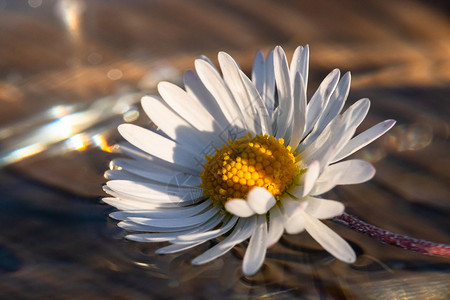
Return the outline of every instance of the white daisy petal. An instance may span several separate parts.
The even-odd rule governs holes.
[[[232,200],[228,200],[225,204],[225,209],[232,214],[233,214],[240,217],[247,217],[251,216],[255,214],[255,211],[250,207],[248,202],[246,200],[242,199],[230,199]]]
[[[189,235],[196,234],[203,234],[209,232],[219,224],[222,223],[227,224],[233,218],[230,218],[224,214],[222,213],[218,213],[212,217],[205,223],[199,226],[192,228],[188,227],[190,226],[183,227],[183,229],[190,229],[190,233],[186,233]],[[178,240],[181,235],[178,235],[176,239],[172,242],[175,242],[175,240]]]
[[[313,189],[317,179],[320,173],[320,163],[317,161],[313,161],[308,167],[305,173],[300,177],[299,181],[288,189],[288,193],[300,199],[304,197]]]
[[[168,184],[176,179],[176,184],[179,186],[193,187],[200,186],[201,180],[199,176],[179,172],[159,166],[155,164],[148,163],[147,161],[141,161],[130,159],[122,158],[118,158],[111,161],[114,165],[126,171],[150,180],[159,181],[157,182]]]
[[[287,234],[297,234],[301,232],[305,229],[304,220],[301,214],[299,213],[293,218],[285,218],[284,221],[284,226]]]
[[[198,59],[201,60],[202,60],[208,63],[214,70],[218,72],[219,71],[215,65],[210,58],[205,55],[201,54],[203,55],[200,55]]]
[[[174,244],[160,248],[155,251],[156,254],[170,254],[190,249],[204,243],[204,241],[201,242],[185,244]]]
[[[280,108],[278,105],[273,111],[271,116],[272,120],[272,132],[275,133],[276,133],[278,129],[277,130],[278,123],[278,119],[280,112]]]
[[[351,76],[350,72],[346,72],[342,77],[340,81],[330,98],[325,110],[322,114],[318,122],[316,131],[321,132],[331,121],[334,118],[340,113],[345,103],[349,93],[351,80]]]
[[[199,172],[201,169],[201,165],[196,165],[195,160],[197,156],[189,148],[182,147],[175,142],[169,140],[151,131],[132,124],[123,124],[118,127],[118,129],[121,135],[130,143],[148,153],[170,163],[175,163],[187,169]]]
[[[287,191],[288,194],[295,198],[300,199],[303,197],[304,189],[304,185],[302,184],[300,185],[294,185],[290,187]]]
[[[185,187],[179,186],[173,189],[172,189],[166,184],[162,184],[146,182],[139,182],[128,180],[109,180],[106,185],[114,191],[136,197],[144,199],[148,197],[152,197],[155,201],[160,200],[163,202],[173,201],[172,200],[178,197],[182,197],[187,200],[192,200],[198,198],[202,196],[202,189],[199,187]]]
[[[227,120],[229,125],[238,127],[239,128],[245,128],[245,123],[242,119],[242,115],[237,104],[236,103],[219,74],[211,65],[203,60],[195,60],[195,67],[198,75],[207,89],[211,93],[218,104]]]
[[[370,180],[374,176],[375,172],[375,168],[369,163],[365,161],[356,159],[354,160],[349,160],[338,163],[332,165],[327,167],[318,179],[314,188],[311,192],[311,195],[319,195],[324,193],[328,191],[337,185],[354,184],[361,183]]]
[[[140,163],[145,164],[150,164],[162,168],[173,171],[175,173],[188,173],[195,176],[199,176],[199,171],[194,169],[187,168],[182,165],[175,162],[169,162],[162,159],[158,158],[143,151],[131,144],[127,142],[122,142],[117,145],[118,151],[132,158]]]
[[[183,79],[184,79],[185,88],[187,93],[198,100],[201,104],[221,126],[222,128],[226,128],[229,124],[227,120],[215,99],[211,94],[206,88],[196,73],[191,70],[185,72]]]
[[[103,200],[102,201],[120,210],[129,210],[136,209],[134,210],[141,209],[151,209],[155,207],[159,207],[159,206],[146,203],[138,202],[123,200],[118,198],[110,197],[105,197],[101,199]]]
[[[138,224],[140,224],[158,227],[162,227],[181,228],[186,226],[190,226],[200,224],[206,222],[216,214],[220,209],[216,207],[213,207],[200,214],[180,219],[181,218],[167,219],[153,219],[141,217],[129,217],[129,220]]]
[[[342,136],[345,132],[345,124],[341,119],[337,118],[332,121],[312,144],[306,147],[301,153],[303,163],[308,164],[312,163],[314,161],[319,161],[321,165],[326,166],[326,161],[324,159],[330,151],[335,151],[337,145]],[[300,143],[298,150],[302,145]]]
[[[247,239],[253,233],[256,226],[256,216],[248,218],[240,219],[232,233],[222,241],[199,256],[192,260],[192,264],[198,265],[203,264],[215,259],[231,250],[235,245]]]
[[[291,61],[290,67],[289,68],[291,81],[294,80],[298,73],[300,75],[299,67],[300,69],[301,67],[301,59],[303,51],[304,48],[302,46],[298,46],[294,51]],[[294,83],[294,82],[292,81],[291,84],[293,87]]]
[[[303,77],[304,83],[305,89],[306,89],[308,84],[309,68],[309,44],[305,45],[301,56],[300,65],[298,69],[302,79]]]
[[[366,116],[368,111],[370,107],[370,100],[366,98],[363,98],[354,103],[353,105],[346,110],[342,116],[346,125],[346,127],[350,130],[355,129],[359,126]]]
[[[324,107],[326,106],[331,95],[335,89],[339,79],[340,73],[339,69],[335,69],[323,80],[318,89],[313,96],[308,104],[307,108],[306,123],[305,131],[304,135],[306,135],[315,125],[322,112]]]
[[[173,240],[179,233],[183,233],[185,231],[178,231],[180,232],[160,233],[139,233],[126,235],[125,238],[132,241],[141,242],[164,242]]]
[[[304,211],[310,215],[316,218],[321,219],[327,219],[335,217],[342,214],[344,211],[345,206],[341,203],[333,200],[328,200],[319,198],[311,197],[307,197],[308,204]]]
[[[305,228],[310,235],[327,251],[338,259],[347,263],[352,263],[356,261],[356,254],[347,242],[320,221],[306,213],[307,212],[302,212],[305,222]]]
[[[265,82],[265,64],[263,52],[259,50],[256,54],[254,60],[252,71],[252,81],[255,87],[261,96],[263,94]]]
[[[202,132],[213,132],[218,129],[221,130],[220,126],[203,106],[181,88],[173,84],[166,82],[160,82],[158,85],[158,91],[164,100],[168,105],[188,122],[197,129]]]
[[[194,206],[185,207],[167,208],[156,208],[151,210],[127,211],[120,211],[111,213],[109,216],[117,220],[127,220],[131,217],[137,217],[160,218],[162,219],[167,218],[172,218],[189,217],[201,212],[212,204],[212,200],[208,199]]]
[[[367,99],[361,99],[354,104],[342,115],[342,119],[336,118],[337,122],[337,129],[332,133],[332,137],[325,143],[324,148],[328,149],[321,153],[325,153],[319,160],[321,164],[322,169],[331,162],[333,157],[345,146],[354,134],[357,128],[361,123],[364,119],[369,109],[370,105],[370,101]],[[330,127],[332,127],[332,123],[329,123]]]
[[[224,52],[219,52],[218,58],[219,62],[223,75],[224,81],[229,87],[233,87],[230,91],[234,98],[243,116],[243,117],[247,130],[253,134],[260,134],[261,132],[260,127],[257,123],[259,118],[254,103],[252,103],[255,99],[250,98],[248,93],[241,79],[240,71],[238,66],[234,59],[231,56]]]
[[[106,172],[105,170],[104,176],[106,179],[113,180],[132,180],[145,182],[146,180],[147,182],[146,178],[136,175],[125,170],[107,170]]]
[[[278,138],[284,138],[288,131],[289,127],[292,123],[293,115],[293,103],[291,95],[291,86],[289,78],[289,71],[285,54],[281,47],[277,46],[274,52],[274,62],[275,78],[278,94],[279,108],[279,112],[276,136]]]
[[[267,242],[267,247],[269,247],[273,245],[278,242],[282,235],[284,230],[283,222],[283,218],[282,214],[280,210],[277,206],[274,206],[270,211],[269,220],[269,224]]]
[[[163,103],[163,100],[155,96],[144,96],[141,100],[142,107],[151,120],[168,136],[173,140],[175,140],[181,145],[195,149],[195,151],[201,151],[209,142],[205,135],[201,133]]]
[[[323,131],[328,124],[340,113],[343,107],[348,95],[350,87],[350,83],[351,77],[348,71],[342,78],[331,96],[329,101],[327,105],[321,113],[321,115],[318,120],[311,133],[306,137],[302,143],[302,147],[304,148],[311,144]]]
[[[200,225],[186,226],[182,228],[176,228],[169,227],[170,231],[164,231],[164,226],[162,229],[152,230],[153,231],[158,231],[155,233],[140,233],[128,235],[127,234],[126,238],[134,241],[149,242],[154,242],[173,241],[177,239],[180,235],[191,234],[199,232],[204,232],[209,230],[215,227],[222,220],[223,216],[219,214],[210,219],[206,222]],[[179,229],[177,230],[171,230],[173,229]]]
[[[257,113],[257,124],[258,134],[263,134],[268,133],[270,136],[272,133],[271,123],[269,113],[265,105],[258,92],[255,88],[252,83],[244,73],[240,71],[241,78],[249,95],[250,99],[252,99],[253,104]]]
[[[332,159],[348,142],[366,115],[370,105],[370,101],[367,99],[361,99],[354,104],[345,112],[341,118],[336,118],[331,122],[314,142],[306,148],[306,149],[302,154],[303,159],[306,164],[315,160],[319,161],[322,169],[330,163]]]
[[[235,225],[239,218],[237,216],[233,216],[228,220],[224,221],[224,222],[223,226],[217,229],[212,230],[198,233],[194,233],[182,235],[178,236],[176,240],[172,241],[175,243],[196,243],[202,241],[206,241],[217,237],[226,233]]]
[[[291,63],[290,70],[290,72],[291,79],[295,78],[296,74],[299,74],[303,81],[303,84],[306,90],[308,80],[309,58],[309,46],[307,45],[304,47],[300,46],[295,49]]]
[[[313,188],[316,181],[319,176],[320,166],[319,162],[317,161],[313,161],[308,167],[307,171],[304,175],[304,187],[303,192],[301,196],[302,197],[306,196],[311,190]]]
[[[266,252],[267,238],[267,223],[265,215],[258,215],[257,218],[257,222],[255,230],[251,238],[243,259],[243,271],[244,275],[249,276],[254,275],[261,267],[264,261],[265,256]]]
[[[306,90],[303,84],[303,80],[300,74],[297,74],[295,78],[294,85],[294,90],[293,94],[294,102],[294,114],[292,130],[290,138],[289,146],[294,149],[297,148],[302,138],[305,129],[306,119]]]
[[[157,232],[161,233],[172,232],[179,232],[181,228],[164,227],[160,227],[144,225],[135,223],[131,221],[122,221],[117,224],[117,225],[122,228],[126,230],[136,231],[143,232]],[[182,228],[186,230],[197,228],[198,226],[199,225],[194,225],[192,226],[187,226]]]
[[[256,187],[252,189],[248,192],[247,198],[248,206],[250,207],[252,211],[258,214],[264,214],[268,212],[275,204],[276,203],[276,199],[274,197],[269,191],[264,188],[260,187]],[[228,209],[226,205],[227,211]]]
[[[146,197],[139,196],[128,194],[124,192],[116,191],[113,190],[107,186],[103,186],[103,190],[110,195],[115,197],[123,201],[129,201],[131,206],[135,208],[123,209],[126,210],[141,209],[145,209],[177,207],[192,205],[202,201],[205,198],[201,197],[197,198],[190,196],[189,193],[178,195],[173,194],[169,196],[165,197],[150,195]],[[191,198],[195,199],[188,200]],[[182,198],[185,197],[186,199]]]
[[[265,64],[265,80],[264,91],[262,95],[265,100],[266,105],[267,109],[269,112],[269,114],[272,114],[274,110],[275,106],[275,79],[274,68],[273,51],[270,51],[266,59]]]
[[[116,198],[108,197],[102,198],[102,201],[110,205],[115,207],[120,210],[147,210],[160,208],[165,207],[165,208],[169,207],[173,207],[183,205],[179,203],[167,203],[157,204],[150,202],[137,201],[133,199],[127,199],[122,198],[118,195],[117,195],[112,192],[107,191],[108,194]]]
[[[355,137],[350,140],[341,151],[337,154],[333,160],[335,162],[340,160],[350,155],[373,141],[385,133],[395,125],[396,121],[394,120],[386,120],[382,122],[361,133]]]
[[[301,213],[307,206],[308,202],[304,201],[302,202],[284,197],[281,202],[283,215],[283,224],[287,233],[290,234],[298,234],[304,230],[304,219]]]

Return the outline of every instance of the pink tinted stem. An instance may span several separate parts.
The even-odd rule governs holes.
[[[352,215],[348,214],[344,212],[343,214],[334,218],[333,220],[348,227],[378,240],[383,243],[396,246],[408,250],[414,251],[428,255],[450,258],[450,245],[432,242],[420,239],[412,238],[404,235],[396,234],[369,224]]]

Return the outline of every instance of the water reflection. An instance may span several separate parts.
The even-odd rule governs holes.
[[[78,0],[59,0],[55,7],[55,11],[56,15],[60,18],[65,26],[68,35],[74,43],[78,43],[82,39],[80,26],[81,22],[81,17],[85,9],[85,2]],[[28,0],[36,2],[40,0]]]
[[[389,132],[380,141],[361,150],[361,154],[364,159],[371,162],[375,162],[379,161],[388,155],[388,153],[393,151],[397,152],[410,151],[415,151],[423,149],[431,144],[434,135],[432,125],[421,123],[416,123],[412,124],[404,124],[396,126]]]
[[[0,139],[5,139],[10,137],[14,135],[19,135],[24,133],[32,128],[43,124],[46,122],[60,118],[61,118],[79,109],[80,109],[80,105],[56,105],[41,113],[35,115],[20,122],[0,129]]]
[[[418,150],[422,149],[426,147],[431,143],[433,136],[433,131],[432,127],[428,124],[418,123],[408,125],[405,124],[398,126],[391,131],[388,135],[387,143],[389,147],[397,151]]]
[[[157,82],[166,79],[179,80],[179,70],[168,64],[163,63],[156,65],[154,70],[146,75],[139,83],[140,92],[118,93],[95,100],[90,106],[83,104],[65,104],[56,105],[27,119],[0,129],[0,144],[2,148],[0,152],[0,167],[14,163],[31,156],[44,152],[50,156],[58,155],[75,150],[82,151],[90,147],[96,147],[109,153],[114,149],[108,144],[107,139],[116,133],[117,126],[124,122],[132,122],[138,119],[140,114],[137,104],[146,91],[153,91]],[[112,69],[106,74],[110,80],[119,80],[123,76],[121,69]],[[92,53],[91,61],[101,61],[101,55]]]
[[[122,122],[133,122],[139,117],[139,111],[136,104],[141,99],[142,93],[128,93],[121,95],[113,95],[96,100],[87,108],[80,105],[57,105],[31,119],[0,129],[0,136],[3,149],[0,153],[0,167],[19,161],[25,158],[48,150],[48,155],[57,155],[73,150],[83,150],[90,146],[94,146],[109,152],[111,148],[107,142],[107,138],[114,132],[117,125]],[[36,128],[35,125],[45,123]]]

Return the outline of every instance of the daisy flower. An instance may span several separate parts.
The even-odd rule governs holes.
[[[184,76],[184,89],[167,82],[158,83],[159,96],[144,96],[142,106],[148,116],[159,127],[156,132],[130,124],[119,125],[118,130],[127,142],[118,146],[129,158],[114,158],[111,169],[104,174],[109,180],[103,189],[112,196],[102,200],[120,210],[111,214],[112,218],[119,220],[118,226],[133,232],[126,236],[130,240],[142,242],[171,242],[156,252],[162,254],[173,253],[191,248],[223,235],[224,239],[193,260],[194,265],[204,264],[226,253],[237,244],[249,239],[243,262],[243,273],[248,276],[256,273],[263,264],[267,248],[277,242],[284,233],[297,234],[305,230],[327,251],[341,261],[352,263],[357,258],[350,245],[321,221],[344,213],[344,206],[339,202],[319,197],[337,185],[364,183],[374,176],[375,170],[370,163],[359,159],[342,160],[389,130],[396,121],[386,120],[355,136],[355,131],[368,112],[370,103],[369,99],[361,99],[341,113],[349,92],[351,73],[346,73],[340,79],[340,71],[335,69],[325,78],[309,101],[306,96],[309,54],[309,46],[296,48],[289,66],[284,50],[278,46],[265,57],[261,52],[256,53],[251,80],[241,71],[236,61],[226,53],[220,52],[218,56],[221,73],[205,56],[195,60],[195,71],[187,71]]]

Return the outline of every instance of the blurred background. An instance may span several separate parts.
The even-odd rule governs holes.
[[[266,53],[276,45],[284,46],[289,59],[297,45],[311,45],[309,96],[333,68],[352,72],[352,86],[347,104],[366,96],[372,100],[372,108],[360,131],[391,117],[398,121],[396,127],[374,144],[354,155],[372,162],[378,170],[373,181],[356,186],[338,188],[328,195],[345,203],[347,211],[370,223],[398,233],[450,245],[450,160],[449,156],[450,74],[450,28],[447,1],[378,1],[374,0],[308,1],[229,0],[223,1],[191,0],[0,0],[0,299],[209,299],[250,299],[262,297],[277,299],[446,299],[450,293],[450,260],[426,256],[385,245],[330,221],[326,223],[349,241],[360,256],[355,264],[348,265],[334,260],[306,234],[283,237],[280,243],[269,250],[263,270],[253,277],[244,277],[240,269],[244,246],[201,268],[190,266],[189,261],[211,245],[204,245],[177,255],[157,256],[152,254],[159,244],[139,244],[122,239],[124,234],[107,215],[114,210],[101,202],[103,174],[114,154],[114,143],[121,141],[116,126],[126,121],[153,127],[139,106],[140,96],[154,92],[157,81],[166,80],[178,83],[184,71],[193,68],[193,60],[203,53],[216,62],[217,51],[226,51],[236,59],[246,73],[250,74],[254,53],[260,49]]]

